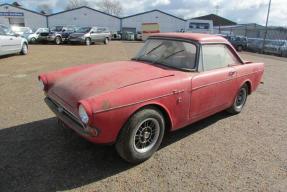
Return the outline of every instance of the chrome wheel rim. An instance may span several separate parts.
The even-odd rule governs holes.
[[[108,44],[108,39],[106,37],[105,42],[105,44]]]
[[[148,118],[139,123],[134,132],[134,138],[133,140],[134,148],[137,152],[141,153],[145,153],[151,150],[155,145],[156,144],[159,137],[160,131],[160,127],[159,123],[156,119],[152,118]]]
[[[56,44],[60,44],[61,43],[60,38],[56,38]]]
[[[89,45],[91,44],[90,39],[86,39],[86,45],[90,46]]]
[[[241,108],[245,103],[247,96],[247,92],[245,88],[241,88],[237,96],[235,101],[235,105],[237,108]]]

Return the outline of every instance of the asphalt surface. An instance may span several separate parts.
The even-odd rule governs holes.
[[[112,42],[108,45],[79,46],[31,45],[29,55],[25,56],[18,55],[2,57],[0,62],[0,192],[15,191],[28,192],[56,191],[185,191],[287,191],[287,59],[273,56],[266,56],[250,53],[240,53],[245,60],[258,61],[266,63],[266,71],[264,77],[264,82],[254,94],[249,97],[245,108],[241,114],[232,116],[222,112],[176,132],[167,134],[159,151],[149,160],[137,166],[132,166],[122,160],[112,146],[100,146],[87,142],[68,129],[59,128],[55,118],[43,101],[44,96],[37,83],[37,77],[39,73],[82,64],[124,60],[131,58],[142,45],[141,43],[127,42]]]

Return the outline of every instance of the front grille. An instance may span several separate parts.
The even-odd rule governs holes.
[[[48,33],[40,33],[40,36],[48,36],[50,34]]]
[[[85,128],[85,127],[79,119],[65,108],[54,100],[49,97],[46,98],[54,105],[55,110],[56,110],[67,118],[71,120],[78,125],[83,128]]]

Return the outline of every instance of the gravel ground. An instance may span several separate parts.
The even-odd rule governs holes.
[[[38,191],[154,191],[287,191],[287,74],[287,59],[273,56],[266,56],[248,53],[240,53],[245,60],[266,62],[266,71],[264,77],[265,84],[260,86],[256,93],[250,96],[243,112],[235,116],[230,116],[223,112],[180,130],[166,135],[161,148],[151,159],[137,166],[131,166],[119,158],[113,147],[94,145],[82,139],[71,130],[59,128],[53,115],[43,101],[43,93],[39,89],[37,83],[37,76],[40,72],[58,69],[74,65],[121,60],[125,60],[133,56],[142,44],[131,42],[112,42],[108,45],[79,46],[31,45],[29,56],[8,56],[0,59],[0,185],[0,191]]]

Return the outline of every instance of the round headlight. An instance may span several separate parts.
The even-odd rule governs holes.
[[[80,105],[78,110],[81,121],[85,124],[87,124],[89,122],[89,118],[87,113],[83,105]]]
[[[44,90],[45,89],[45,85],[43,81],[40,79],[39,80],[39,87],[42,89],[40,90]]]

